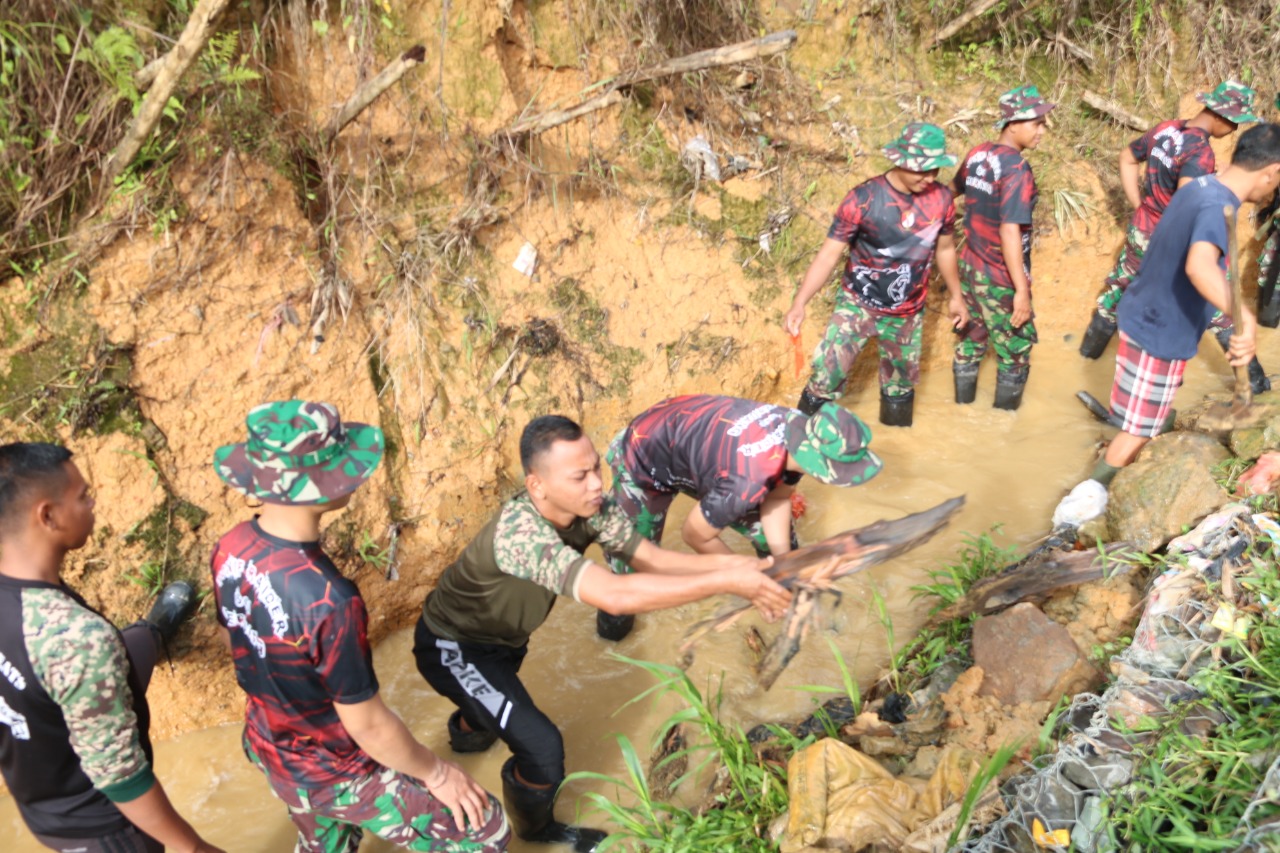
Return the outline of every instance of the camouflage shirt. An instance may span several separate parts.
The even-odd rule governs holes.
[[[0,577],[0,768],[26,824],[37,834],[76,838],[110,834],[130,825],[113,803],[130,801],[147,792],[155,782],[150,763],[149,710],[118,630],[73,591],[62,585]]]
[[[558,594],[578,598],[577,585],[583,567],[590,562],[582,553],[595,542],[608,554],[630,560],[643,539],[629,518],[611,498],[606,497],[598,512],[589,518],[578,517],[566,528],[558,528],[540,514],[527,493],[522,492],[506,502],[443,575],[424,605],[424,618],[430,631],[438,636],[457,641],[521,647],[548,616]]]

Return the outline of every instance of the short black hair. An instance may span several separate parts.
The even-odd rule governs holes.
[[[23,508],[23,503],[35,490],[35,486],[60,487],[66,482],[65,463],[71,459],[73,453],[64,446],[38,442],[19,442],[0,445],[0,528],[6,528]]]
[[[523,430],[520,442],[520,458],[525,475],[531,473],[534,462],[557,441],[576,441],[582,437],[583,433],[581,426],[569,418],[559,415],[546,415],[534,419]]]
[[[1280,162],[1280,125],[1272,123],[1260,123],[1245,131],[1238,139],[1231,163],[1248,171],[1258,171],[1266,167]]]

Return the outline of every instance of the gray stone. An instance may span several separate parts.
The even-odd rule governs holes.
[[[1086,798],[1081,808],[1078,820],[1071,831],[1071,838],[1073,849],[1079,853],[1099,853],[1099,842],[1102,838],[1104,830],[1104,811],[1099,797],[1091,796]]]
[[[1100,680],[1100,674],[1085,658],[1066,629],[1046,616],[1034,604],[1022,603],[995,615],[979,618],[973,629],[972,650],[975,663],[985,672],[979,695],[993,696],[1010,705],[1043,701],[1055,702],[1063,696],[1085,691]]]
[[[1072,758],[1065,761],[1062,766],[1062,773],[1065,778],[1082,789],[1089,790],[1110,791],[1128,782],[1132,775],[1133,763],[1131,759],[1122,755],[1111,754],[1086,758]]]
[[[1155,438],[1143,451],[1135,462],[1119,472],[1112,482],[1106,516],[1109,532],[1117,541],[1129,541],[1142,551],[1152,552],[1227,502],[1231,497],[1214,481],[1214,468],[1231,456],[1212,436],[1189,432],[1175,432]]]
[[[1069,828],[1077,819],[1079,806],[1083,798],[1082,792],[1069,782],[1063,779],[1058,779],[1045,775],[1033,776],[1029,784],[1019,786],[1018,797],[1022,801],[1028,816],[1039,818],[1045,829],[1052,830]]]

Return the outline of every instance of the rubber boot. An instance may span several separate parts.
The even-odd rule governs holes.
[[[1117,329],[1116,323],[1108,320],[1095,310],[1083,337],[1079,350],[1082,356],[1089,359],[1096,359],[1100,357],[1115,334]]]
[[[1002,369],[998,371],[995,397],[993,407],[999,409],[1012,411],[1019,409],[1022,399],[1023,393],[1029,372],[1029,366],[1022,366],[1009,369]]]
[[[1248,376],[1252,393],[1261,394],[1271,389],[1271,383],[1264,369],[1256,356],[1248,364]],[[1230,339],[1233,329],[1229,328],[1219,328],[1214,331],[1215,337],[1225,354],[1229,351]]]
[[[955,400],[957,404],[968,404],[973,403],[976,397],[976,392],[980,363],[963,363],[954,362],[953,367],[955,382]]]
[[[628,636],[634,626],[635,618],[632,614],[617,616],[608,613],[602,610],[597,610],[596,630],[599,637],[606,640],[617,642]]]
[[[195,591],[191,584],[184,581],[177,581],[166,585],[144,620],[156,629],[165,643],[169,643],[176,634],[181,624],[195,609],[197,602]]]
[[[557,792],[556,787],[541,789],[522,784],[515,776],[515,760],[513,756],[503,765],[501,773],[506,814],[515,833],[521,839],[529,842],[547,844],[570,844],[577,853],[592,853],[607,836],[605,831],[565,824],[555,820],[553,813]]]
[[[913,420],[914,391],[909,391],[905,394],[894,396],[888,396],[882,389],[880,399],[880,423],[890,426],[911,427]]]
[[[816,413],[827,401],[817,397],[811,393],[807,387],[803,391],[795,407],[800,410],[805,415],[810,416]]]
[[[456,710],[448,719],[447,724],[450,746],[453,752],[462,754],[483,752],[489,749],[497,739],[497,735],[489,731],[480,729],[466,730],[462,728],[461,710]]]

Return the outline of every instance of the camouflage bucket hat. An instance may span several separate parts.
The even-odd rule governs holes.
[[[863,483],[877,474],[883,463],[868,447],[871,436],[870,429],[856,416],[834,403],[828,402],[808,418],[796,409],[790,414],[786,436],[788,451],[803,471],[824,483],[839,486],[849,486]]]
[[[1044,101],[1036,85],[1027,85],[1008,91],[999,98],[1001,116],[994,126],[998,129],[1002,129],[1010,123],[1035,119],[1045,115],[1056,108],[1057,104]]]
[[[355,423],[343,424],[333,404],[290,400],[263,404],[252,409],[246,418],[249,438],[247,442],[219,447],[214,454],[215,468],[221,479],[240,492],[272,504],[311,505],[328,503],[354,491],[374,472],[381,460],[384,448],[383,433],[378,427]]]
[[[1253,89],[1235,81],[1227,81],[1222,83],[1211,92],[1196,95],[1196,100],[1220,117],[1237,124],[1258,122],[1262,120],[1253,111],[1256,93]]]
[[[904,127],[898,139],[884,146],[881,151],[897,167],[915,172],[923,172],[956,165],[957,158],[945,151],[946,140],[943,130],[936,125],[922,122],[913,122]]]

